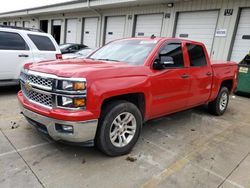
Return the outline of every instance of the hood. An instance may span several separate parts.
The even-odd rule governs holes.
[[[33,64],[29,64],[25,67],[27,68],[34,71],[41,72],[49,74],[51,74],[62,77],[75,77],[92,78],[109,77],[139,75],[143,74],[143,72],[145,72],[140,70],[146,67],[144,66],[134,66],[123,63],[117,62],[99,61],[87,59],[70,59],[66,60],[62,60],[46,62],[42,62]]]

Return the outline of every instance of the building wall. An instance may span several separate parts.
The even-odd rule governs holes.
[[[135,19],[136,15],[145,14],[163,13],[165,15],[163,20],[162,27],[161,36],[166,37],[172,37],[175,33],[175,29],[178,17],[178,12],[195,11],[218,10],[219,14],[216,29],[225,29],[227,32],[226,37],[215,37],[213,43],[211,58],[215,60],[221,59],[224,60],[229,60],[233,41],[237,26],[239,16],[241,8],[250,7],[250,0],[193,0],[191,1],[182,1],[174,3],[174,7],[168,7],[166,3],[146,5],[115,7],[117,8],[106,8],[104,6],[97,12],[86,9],[76,12],[62,13],[37,15],[21,18],[22,21],[30,20],[32,26],[39,28],[39,20],[49,20],[49,25],[48,29],[51,33],[51,24],[53,19],[61,19],[62,21],[61,39],[60,43],[65,43],[65,27],[66,19],[71,18],[77,18],[77,25],[79,32],[77,38],[78,42],[82,43],[82,34],[83,18],[88,17],[99,17],[98,35],[97,39],[99,47],[104,44],[105,20],[107,16],[115,16],[122,15],[126,16],[124,37],[132,37],[135,25]],[[0,23],[5,21],[10,22],[20,21],[20,17],[16,18],[4,18],[0,19]],[[233,9],[233,14],[230,16],[225,16],[223,12],[227,9]],[[102,0],[102,2],[108,3],[108,2],[112,3],[114,1]]]

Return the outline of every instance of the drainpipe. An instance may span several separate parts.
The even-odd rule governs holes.
[[[95,9],[90,6],[90,0],[87,0],[87,5],[88,9],[97,14],[100,18],[100,22],[99,35],[99,39],[98,46],[100,46],[101,42],[102,28],[102,15],[99,11]]]

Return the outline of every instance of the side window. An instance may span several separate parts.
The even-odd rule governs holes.
[[[31,39],[38,49],[38,50],[43,51],[56,51],[54,44],[52,42],[49,37],[45,36],[38,35],[28,34],[29,38]]]
[[[169,67],[184,67],[184,63],[182,47],[180,43],[168,43],[170,44],[166,44],[160,51],[160,55],[159,53],[160,59],[166,68]]]
[[[188,54],[189,54],[190,66],[193,67],[206,66],[207,64],[205,54],[202,46],[193,44],[187,44]]]
[[[4,32],[0,31],[0,50],[29,50],[29,48],[25,41],[24,40],[19,34],[10,32]]]

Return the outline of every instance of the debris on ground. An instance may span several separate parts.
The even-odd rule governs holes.
[[[11,120],[11,125],[12,123],[11,128],[11,129],[15,129],[19,127],[19,126],[16,122],[12,122]]]
[[[86,162],[86,161],[83,157],[82,164],[85,164]]]
[[[195,129],[191,129],[191,131],[197,131]]]
[[[134,162],[138,159],[134,156],[128,156],[126,159],[126,160],[132,162]]]

